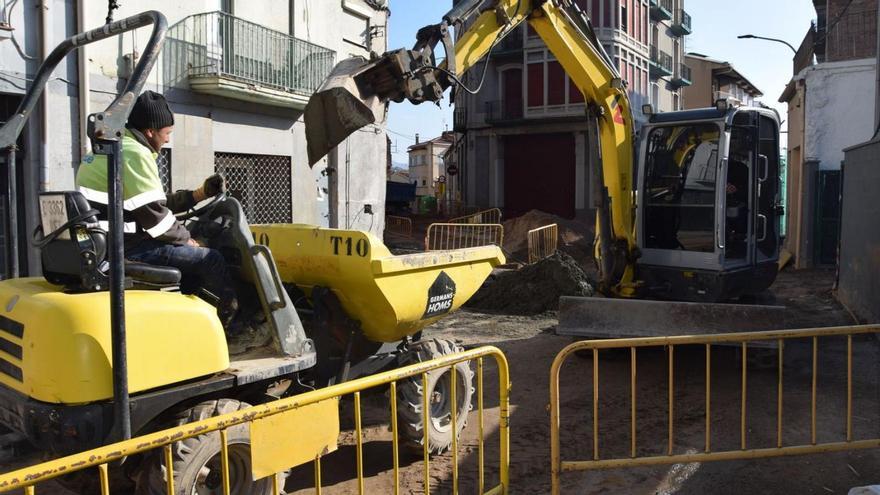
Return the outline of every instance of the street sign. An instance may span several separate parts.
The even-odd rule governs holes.
[[[449,176],[455,176],[458,172],[458,167],[455,165],[449,165],[446,170]]]
[[[442,184],[446,182],[446,176],[444,175],[440,175],[438,178],[438,182]]]

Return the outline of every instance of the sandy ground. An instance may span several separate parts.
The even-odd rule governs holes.
[[[734,461],[568,473],[562,475],[563,493],[704,494],[764,493],[845,494],[850,487],[880,482],[880,450],[866,450],[749,461]],[[427,336],[451,338],[468,347],[491,344],[503,350],[511,366],[511,493],[548,494],[550,485],[548,389],[550,364],[555,356],[572,339],[555,335],[556,316],[553,312],[531,317],[486,314],[462,310],[428,329]],[[851,316],[832,298],[833,271],[819,270],[782,272],[769,299],[787,307],[786,321],[789,328],[853,324]],[[628,457],[630,441],[629,352],[603,351],[600,355],[599,457]],[[705,356],[702,347],[675,350],[674,453],[701,452],[705,441]],[[667,355],[663,348],[639,351],[638,368],[637,444],[639,456],[663,454],[667,447],[668,418]],[[590,358],[573,357],[562,370],[562,452],[565,460],[588,460],[592,454],[592,363]],[[741,384],[741,351],[727,347],[713,350],[712,441],[713,449],[738,449],[740,440]],[[845,439],[846,381],[845,338],[820,340],[819,357],[817,428],[819,442]],[[776,350],[752,350],[748,360],[747,443],[748,448],[776,447]],[[783,441],[786,445],[810,443],[811,341],[793,341],[785,346],[784,416]],[[366,493],[392,493],[394,478],[387,397],[381,391],[364,397],[364,468]],[[854,340],[854,439],[878,438],[880,426],[880,349],[874,337]],[[356,454],[351,407],[343,407],[343,429],[338,450],[322,458],[322,493],[358,493]],[[498,481],[498,382],[495,366],[488,360],[484,372],[485,484],[493,487]],[[478,416],[475,410],[459,443],[459,493],[476,493],[478,481]],[[425,493],[422,456],[400,451],[400,493]],[[452,455],[446,454],[429,460],[430,493],[452,493]],[[311,465],[295,469],[285,487],[291,493],[313,493],[314,474]],[[36,493],[70,493],[48,484]]]

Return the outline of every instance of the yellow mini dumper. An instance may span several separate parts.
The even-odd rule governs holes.
[[[88,202],[76,191],[40,193],[41,225],[33,241],[41,250],[43,278],[14,278],[0,282],[0,422],[46,453],[61,455],[80,451],[119,439],[240,409],[301,391],[459,350],[454,343],[440,339],[419,341],[421,329],[462,305],[504,258],[497,246],[394,257],[377,238],[366,233],[301,225],[249,225],[237,200],[221,195],[184,216],[195,238],[222,252],[236,277],[243,310],[272,337],[265,345],[232,354],[209,294],[185,295],[176,290],[181,274],[174,268],[128,263],[123,260],[121,193],[119,140],[125,120],[161,48],[167,21],[159,12],[147,12],[68,39],[56,48],[40,69],[15,116],[0,129],[0,150],[7,150],[7,164],[15,164],[14,144],[56,64],[78,46],[153,24],[152,38],[125,89],[106,111],[89,116],[89,135],[96,153],[108,155],[109,230],[102,229]],[[441,370],[430,373],[428,391],[415,381],[400,384],[398,411],[405,441],[420,445],[422,394],[429,394],[433,420],[429,433],[429,451],[442,452],[464,425],[470,407],[472,370],[464,363],[457,369],[459,397],[449,397],[449,373]],[[178,442],[173,449],[173,469],[177,494],[213,493],[221,488],[219,440],[207,435]],[[231,493],[272,494],[272,479],[252,480],[248,428],[238,427],[228,430]],[[124,463],[140,494],[165,493],[163,460],[156,454]],[[80,493],[91,491],[90,479],[63,478]],[[450,425],[451,404],[456,403],[459,424]],[[310,316],[304,327],[299,314]]]

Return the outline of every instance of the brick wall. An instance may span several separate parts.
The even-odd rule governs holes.
[[[820,57],[820,62],[832,62],[876,57],[877,35],[877,0],[826,0],[824,11],[824,15],[819,15],[817,53],[824,53],[824,57]],[[817,12],[821,9],[817,6]]]

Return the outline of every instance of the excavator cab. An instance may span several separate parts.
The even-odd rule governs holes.
[[[639,143],[640,167],[638,171],[637,238],[641,254],[638,270],[649,292],[658,297],[690,301],[721,301],[764,290],[771,285],[776,276],[780,245],[778,219],[781,214],[779,178],[779,116],[771,109],[733,106],[723,101],[713,108],[654,114],[641,130]]]

